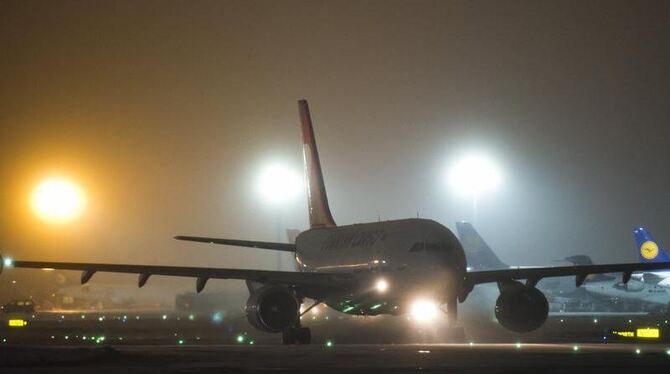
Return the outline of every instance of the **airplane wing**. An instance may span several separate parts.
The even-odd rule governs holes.
[[[249,247],[284,251],[295,252],[296,248],[294,244],[271,242],[251,241],[232,239],[213,238],[209,237],[187,236],[175,236],[174,239],[181,240],[215,244],[219,244],[235,246]]]
[[[552,267],[520,268],[516,268],[500,270],[482,271],[475,271],[466,273],[465,279],[467,284],[472,286],[483,283],[499,282],[526,279],[527,283],[534,286],[540,279],[548,277],[576,276],[576,287],[581,286],[588,275],[592,274],[613,273],[623,273],[623,282],[627,283],[633,272],[664,269],[670,269],[670,262],[659,262],[657,263],[640,263],[618,264],[592,265]]]
[[[197,278],[196,287],[197,292],[202,291],[208,279],[230,279],[247,280],[267,284],[281,284],[294,286],[301,289],[308,298],[314,293],[348,284],[354,281],[351,275],[339,273],[322,273],[237,269],[197,267],[166,266],[119,264],[81,263],[22,261],[3,260],[0,256],[0,273],[3,265],[15,268],[27,268],[73,270],[82,271],[81,284],[87,283],[96,272],[130,273],[139,275],[138,286],[142,287],[151,275],[176,276]]]

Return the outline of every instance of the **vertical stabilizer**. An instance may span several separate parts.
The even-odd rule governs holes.
[[[329,227],[336,226],[331,214],[329,207],[319,158],[317,149],[308,105],[306,100],[299,100],[299,107],[300,117],[302,126],[303,144],[304,168],[307,187],[308,204],[310,223],[310,228]]]
[[[634,230],[633,233],[636,245],[636,249],[640,262],[645,263],[665,262],[670,261],[670,257],[652,236],[651,232],[643,227],[639,227]]]
[[[501,261],[498,257],[469,222],[457,222],[456,225],[459,239],[465,252],[468,266],[474,270],[488,270],[509,268],[509,266]]]

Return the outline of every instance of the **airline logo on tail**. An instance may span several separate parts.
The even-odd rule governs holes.
[[[655,242],[651,241],[646,241],[641,245],[640,250],[640,255],[644,258],[648,260],[652,260],[656,258],[658,255],[658,246]]]
[[[665,262],[670,261],[670,257],[663,249],[654,238],[651,233],[643,227],[634,229],[633,234],[638,252],[639,258],[641,263],[650,262]]]

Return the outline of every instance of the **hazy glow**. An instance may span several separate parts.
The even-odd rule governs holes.
[[[12,266],[13,262],[14,261],[10,258],[4,258],[3,262],[4,266],[8,266],[6,267]]]
[[[259,191],[264,199],[272,204],[281,203],[296,197],[301,192],[303,185],[302,175],[286,165],[278,163],[274,163],[264,167],[261,171],[258,185]]]
[[[430,322],[435,319],[438,315],[438,307],[434,301],[423,299],[421,299],[416,301],[411,305],[410,312],[413,319],[414,320],[420,323],[425,323]]]
[[[456,162],[451,168],[448,177],[448,182],[451,187],[459,193],[474,195],[494,190],[501,184],[502,178],[501,171],[494,161],[486,155],[479,153],[474,153],[465,156]]]
[[[389,282],[384,279],[378,279],[375,284],[375,288],[379,293],[383,293],[387,291],[389,287]]]
[[[64,222],[69,221],[79,216],[85,207],[86,201],[83,191],[73,182],[63,178],[51,178],[41,182],[35,189],[32,195],[31,204],[34,211],[41,219],[51,222]]]

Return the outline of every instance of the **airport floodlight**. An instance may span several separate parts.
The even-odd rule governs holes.
[[[84,194],[80,187],[73,182],[67,179],[59,177],[54,177],[45,180],[38,184],[32,193],[31,202],[31,206],[38,217],[48,222],[55,223],[60,223],[69,221],[77,217],[83,210],[86,204],[86,199]]]
[[[450,186],[458,193],[473,196],[486,192],[492,191],[499,187],[502,181],[502,177],[500,169],[492,159],[486,155],[481,153],[474,153],[465,156],[454,163],[450,170],[448,180]]]
[[[303,181],[301,174],[284,164],[280,163],[273,163],[265,166],[260,172],[258,188],[263,199],[272,204],[279,204],[284,203],[296,197],[302,189]]]

